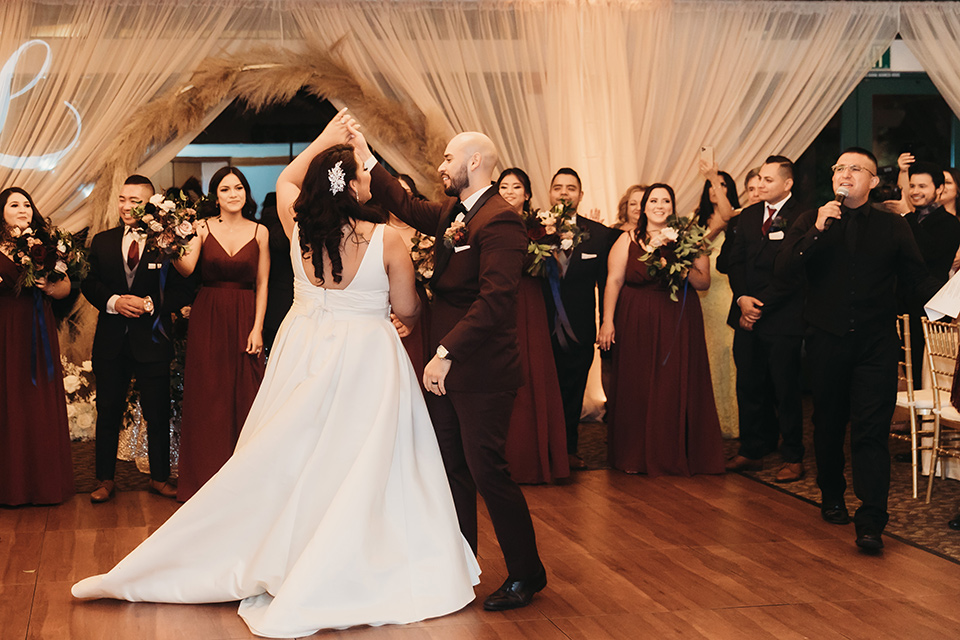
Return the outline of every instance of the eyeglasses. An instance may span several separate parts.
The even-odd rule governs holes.
[[[855,175],[865,171],[872,176],[875,176],[876,174],[865,168],[858,165],[851,165],[837,164],[830,167],[834,174],[838,174],[848,170]]]

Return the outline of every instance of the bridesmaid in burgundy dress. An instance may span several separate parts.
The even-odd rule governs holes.
[[[233,453],[240,432],[260,385],[265,369],[262,334],[266,309],[269,272],[269,231],[251,219],[256,207],[246,179],[235,167],[223,167],[211,179],[209,192],[216,197],[220,215],[201,224],[188,253],[174,264],[181,274],[188,277],[200,262],[201,288],[190,312],[185,365],[177,500],[185,501],[213,476]]]
[[[541,281],[525,273],[521,277],[518,291],[517,322],[521,364],[524,374],[524,384],[517,391],[506,444],[506,456],[511,476],[516,482],[530,484],[550,482],[570,476],[562,400],[553,356]],[[521,213],[530,211],[531,188],[529,177],[520,168],[509,168],[502,173],[496,184],[501,196]]]
[[[56,323],[49,299],[62,299],[70,293],[71,284],[68,278],[53,283],[43,280],[17,294],[15,289],[20,273],[12,258],[13,229],[40,228],[46,224],[35,208],[29,194],[15,186],[0,192],[0,208],[3,214],[0,230],[0,505],[51,504],[63,502],[74,494],[71,448]]]
[[[640,261],[644,246],[661,233],[669,216],[676,212],[673,189],[664,184],[655,184],[647,190],[641,202],[641,214],[636,230],[622,234],[610,252],[604,304],[604,321],[598,336],[598,344],[605,350],[613,347],[614,378],[608,405],[608,453],[611,466],[628,473],[645,473],[651,476],[724,472],[724,460],[720,427],[714,400],[698,291],[707,289],[710,283],[709,256],[703,255],[696,259],[687,277],[691,291],[680,290],[678,303],[671,301],[667,287],[647,275],[647,265]]]

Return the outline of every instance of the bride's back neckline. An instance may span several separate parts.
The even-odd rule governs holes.
[[[296,232],[292,244],[296,255],[295,262],[299,263],[299,273],[307,283],[316,288],[327,291],[349,291],[364,271],[368,255],[376,244],[377,248],[382,245],[383,224],[370,223],[369,237],[360,236],[366,241],[357,243],[358,250],[349,263],[341,252],[341,258],[343,262],[341,273],[342,278],[340,283],[335,283],[331,277],[325,279],[323,284],[318,283],[316,279],[308,273],[308,264],[314,273],[312,258],[304,258],[300,252],[299,239],[300,227],[296,225]],[[382,263],[382,250],[378,251],[374,250],[372,253],[379,253]],[[366,226],[364,222],[358,221],[358,226],[362,224]]]

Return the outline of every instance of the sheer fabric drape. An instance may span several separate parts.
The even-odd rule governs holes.
[[[228,0],[201,2],[169,2],[77,0],[68,3],[39,0],[6,0],[0,10],[0,64],[6,64],[0,83],[0,155],[0,186],[19,185],[35,195],[40,210],[59,224],[81,205],[102,154],[127,118],[140,106],[156,96],[183,83],[202,59],[218,52],[226,37],[238,46],[252,38],[261,43],[270,36],[269,25],[277,22],[277,8],[267,3],[250,6]],[[68,228],[79,229],[96,218],[95,212],[84,211],[72,217]],[[158,150],[143,149],[145,162]]]
[[[536,202],[544,204],[550,175],[562,165],[579,170],[585,186],[584,208],[599,206],[608,222],[623,188],[635,182],[667,181],[677,187],[680,211],[690,211],[699,195],[696,157],[700,144],[714,145],[720,165],[738,177],[773,152],[796,157],[813,139],[896,35],[899,15],[897,3],[707,1],[703,2],[599,2],[551,0],[536,3],[490,2],[296,3],[292,9],[302,31],[328,44],[339,41],[349,68],[377,91],[411,103],[425,113],[438,115],[450,132],[477,129],[492,135],[501,152],[501,166],[520,165],[532,175]]]
[[[960,3],[954,2],[932,3],[917,3],[905,3],[901,10],[901,37],[920,62],[954,113],[960,117],[960,77],[957,70],[960,59]]]

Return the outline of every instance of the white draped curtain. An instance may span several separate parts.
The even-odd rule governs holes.
[[[576,168],[584,181],[585,207],[599,207],[609,221],[623,188],[636,182],[666,181],[677,187],[680,210],[689,211],[698,197],[697,154],[702,143],[715,147],[719,164],[737,177],[774,152],[797,157],[819,132],[897,34],[899,15],[898,3],[847,2],[661,1],[548,0],[535,2],[457,1],[295,3],[293,11],[302,31],[329,45],[337,41],[351,70],[376,90],[414,104],[424,113],[440,115],[449,132],[476,129],[491,134],[501,151],[501,167],[516,165],[526,169],[533,179],[536,200],[543,204],[551,174],[562,165]]]
[[[901,10],[901,37],[921,64],[954,113],[960,118],[960,43],[960,3],[955,2],[935,3],[917,3],[905,3]]]
[[[59,224],[82,204],[104,150],[133,111],[158,95],[185,82],[199,62],[230,44],[237,46],[245,42],[281,41],[277,3],[247,3],[225,0],[217,2],[117,0],[5,0],[0,11],[0,125],[0,186],[20,185],[34,195],[40,211]],[[76,231],[92,218],[92,212],[83,212],[66,226]],[[159,150],[143,149],[144,162]]]
[[[398,99],[406,108],[423,113],[443,136],[472,128],[490,133],[501,151],[501,167],[520,165],[532,175],[537,203],[544,204],[550,175],[560,166],[574,166],[584,179],[585,207],[599,207],[609,222],[622,189],[635,182],[667,181],[677,188],[681,211],[693,208],[701,183],[696,171],[697,149],[704,144],[715,147],[719,164],[738,178],[772,152],[795,157],[811,142],[899,30],[956,112],[960,113],[960,83],[952,62],[958,59],[959,9],[951,2],[785,2],[737,0],[405,0],[312,2],[305,0],[7,0],[0,12],[0,186],[19,184],[34,193],[42,210],[60,221],[79,206],[106,145],[136,109],[164,91],[177,90],[204,58],[255,44],[271,44],[296,51],[306,37],[338,47],[349,70],[372,92]],[[144,149],[141,165],[147,169],[170,157],[190,139],[188,133],[157,149]],[[385,145],[382,152],[397,167],[413,172],[416,166]],[[70,228],[80,227],[90,212],[72,216]]]

